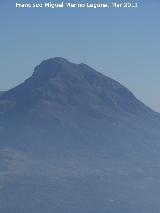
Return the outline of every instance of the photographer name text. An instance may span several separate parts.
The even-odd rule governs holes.
[[[138,7],[138,3],[137,2],[131,3],[128,2],[124,3],[113,2],[103,3],[80,3],[62,2],[55,3],[49,2],[50,3],[45,2],[47,3],[16,3],[16,8],[49,8],[53,9],[68,8],[94,8],[92,9],[101,8],[136,8]]]

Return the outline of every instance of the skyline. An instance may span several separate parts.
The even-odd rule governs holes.
[[[106,75],[118,81],[125,86],[136,95],[136,97],[155,110],[160,112],[160,101],[157,101],[160,89],[159,82],[160,75],[159,70],[160,65],[159,56],[160,44],[159,40],[160,36],[160,30],[158,26],[160,18],[159,12],[160,6],[159,2],[155,0],[153,1],[148,0],[144,3],[140,1],[140,7],[132,9],[117,9],[117,8],[105,10],[101,9],[91,10],[86,9],[84,10],[76,9],[72,10],[20,9],[15,9],[15,0],[12,4],[7,1],[2,1],[0,5],[1,49],[0,55],[1,59],[0,68],[0,92],[12,88],[32,75],[34,67],[47,58],[62,57],[66,58],[70,61],[77,63],[85,63]]]

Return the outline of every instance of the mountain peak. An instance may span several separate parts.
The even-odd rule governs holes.
[[[41,100],[46,101],[52,105],[60,106],[64,105],[76,110],[86,111],[87,112],[92,111],[103,114],[108,114],[117,112],[121,113],[122,111],[125,113],[138,114],[138,115],[147,110],[147,108],[126,88],[122,85],[116,81],[98,72],[89,66],[83,63],[77,64],[70,62],[66,59],[59,57],[55,57],[43,61],[35,68],[32,76],[20,85],[12,89],[1,95],[0,100],[6,100],[13,101],[18,104],[25,106],[32,105],[38,105]]]
[[[42,63],[46,63],[44,64],[49,63],[63,63],[61,64],[65,63],[69,63],[70,62],[66,59],[62,57],[53,57],[55,58],[50,58],[43,61]]]
[[[67,67],[72,64],[72,63],[67,60],[67,59],[60,57],[56,57],[54,58],[50,58],[43,61],[37,66],[36,66],[34,70],[33,77],[35,76],[41,77],[43,77],[41,78],[46,77],[44,78],[54,76],[56,75],[63,70],[67,70],[66,67]]]

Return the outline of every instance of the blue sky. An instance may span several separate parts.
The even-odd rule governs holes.
[[[90,9],[19,9],[15,8],[15,3],[43,2],[39,1],[1,0],[0,5],[0,91],[6,90],[13,87],[26,79],[32,74],[34,66],[38,64],[44,59],[51,58],[57,56],[64,57],[76,63],[86,63],[101,72],[119,81],[126,86],[141,100],[155,110],[160,112],[160,101],[159,97],[160,85],[160,16],[160,0],[136,0],[139,4],[138,8]],[[83,0],[78,2],[85,2]]]

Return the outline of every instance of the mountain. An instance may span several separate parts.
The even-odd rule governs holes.
[[[105,146],[109,151],[114,152],[118,149],[119,155],[131,145],[132,149],[143,145],[143,140],[148,141],[149,137],[156,139],[157,133],[151,134],[147,133],[158,130],[160,118],[159,114],[154,112],[137,99],[130,91],[119,83],[105,76],[84,64],[75,64],[70,62],[65,59],[57,58],[46,60],[36,67],[32,76],[23,83],[12,89],[4,93],[0,97],[0,124],[2,131],[2,137],[4,142],[10,146],[19,146],[22,148],[36,148],[49,147],[49,150],[58,146],[62,149],[66,146],[78,148],[92,145],[100,147]],[[37,143],[41,144],[38,146]]]
[[[58,57],[41,62],[35,69],[32,76],[16,87],[0,95],[0,213],[36,212],[79,213],[98,212],[103,213],[108,212],[115,213],[120,212],[147,213],[160,208],[158,197],[159,197],[159,178],[158,165],[160,149],[160,135],[159,131],[160,125],[160,115],[152,110],[135,97],[129,90],[118,82],[104,75],[85,64],[74,64],[63,58]]]

